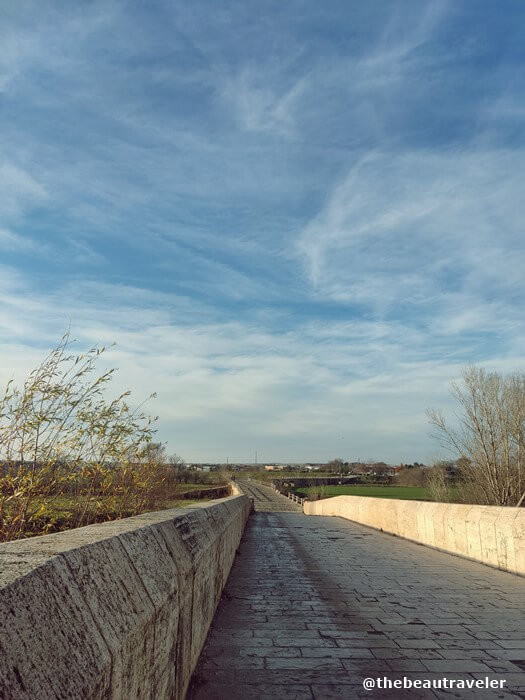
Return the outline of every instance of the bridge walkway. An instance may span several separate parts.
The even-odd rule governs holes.
[[[262,699],[403,698],[490,698],[525,697],[524,580],[519,577],[400,539],[339,518],[304,516],[292,503],[267,487],[257,486],[258,496],[248,483],[242,487],[256,499],[256,512],[249,522],[187,696],[193,700]],[[505,679],[505,690],[363,690],[362,679],[384,677],[392,680],[403,679]]]

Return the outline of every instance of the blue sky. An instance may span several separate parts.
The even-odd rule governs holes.
[[[333,457],[423,462],[440,456],[424,414],[429,405],[453,411],[448,386],[470,362],[503,372],[523,368],[525,172],[524,5],[520,0],[498,2],[402,0],[398,2],[194,2],[111,0],[85,2],[6,0],[0,12],[0,380],[23,377],[70,324],[79,348],[116,341],[105,362],[119,368],[115,388],[130,388],[137,402],[156,390],[150,411],[160,416],[158,438],[187,460],[252,461],[257,449],[260,461],[319,461]]]

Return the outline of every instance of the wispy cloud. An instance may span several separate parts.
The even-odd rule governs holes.
[[[71,322],[80,347],[119,341],[111,356],[121,368],[118,381],[141,397],[157,389],[162,438],[189,459],[249,459],[256,448],[268,459],[323,459],[336,455],[412,460],[430,453],[423,409],[430,403],[446,402],[446,383],[470,360],[503,370],[520,364],[523,338],[523,208],[519,175],[525,166],[525,146],[521,127],[523,102],[517,79],[522,58],[520,30],[525,10],[499,11],[483,3],[469,9],[452,2],[408,0],[387,7],[373,2],[326,7],[316,2],[293,2],[253,9],[250,4],[219,5],[203,0],[187,5],[102,0],[84,5],[24,0],[0,10],[0,93],[2,98],[0,176],[0,368],[21,377]]]
[[[7,218],[12,217],[20,213],[26,209],[45,199],[46,195],[46,190],[44,186],[34,178],[31,174],[15,164],[8,161],[4,161],[0,163],[0,188],[2,195],[0,202],[0,213]]]
[[[259,66],[252,69],[244,68],[237,76],[225,76],[223,86],[221,90],[221,97],[229,103],[242,129],[249,131],[270,133],[274,136],[278,134],[287,135],[293,134],[296,130],[295,115],[301,95],[307,88],[308,79],[306,75],[299,78],[290,86],[283,86],[276,93],[275,78],[280,72],[276,67],[272,72],[273,76],[261,71]]]
[[[391,311],[400,304],[411,307],[419,314],[449,313],[462,296],[469,306],[476,298],[480,304],[503,293],[512,307],[524,292],[520,254],[509,259],[508,250],[520,245],[524,212],[520,196],[521,185],[517,176],[525,164],[525,153],[508,151],[481,151],[459,152],[454,150],[439,153],[413,152],[376,154],[358,163],[336,188],[325,206],[304,229],[297,243],[299,253],[304,257],[311,280],[320,295],[366,304],[379,312]]]
[[[31,241],[22,237],[14,232],[4,228],[0,228],[0,250],[8,251],[9,250],[23,250],[33,245]]]
[[[54,293],[35,298],[30,289],[13,280],[13,286],[4,287],[0,325],[4,341],[0,345],[0,363],[18,378],[40,359],[40,353],[58,338],[70,321],[80,349],[89,347],[95,339],[102,344],[119,341],[104,360],[106,366],[119,366],[114,390],[132,388],[136,403],[155,390],[159,396],[149,409],[161,416],[159,437],[189,459],[214,459],[219,453],[232,459],[249,460],[255,448],[267,459],[297,459],[298,440],[306,457],[323,459],[343,449],[346,455],[408,460],[418,449],[420,458],[429,454],[429,448],[422,448],[427,432],[424,410],[431,402],[448,403],[446,392],[448,380],[459,372],[463,359],[444,356],[428,345],[428,335],[402,323],[393,324],[357,319],[352,322],[306,322],[282,331],[259,320],[215,322],[213,311],[202,307],[200,316],[191,301],[142,289],[94,283],[56,289]],[[67,313],[61,301],[68,298]],[[371,436],[378,438],[372,450]]]

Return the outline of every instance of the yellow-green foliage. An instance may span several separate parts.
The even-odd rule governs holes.
[[[154,418],[144,414],[141,409],[132,410],[126,402],[129,391],[109,400],[103,395],[114,369],[99,375],[95,373],[95,363],[106,348],[94,348],[83,354],[70,354],[71,341],[68,332],[35,371],[29,375],[22,388],[17,388],[10,380],[0,401],[0,540],[8,540],[68,527],[76,527],[98,520],[120,517],[143,511],[172,496],[176,483],[176,471],[172,465],[166,464],[163,447],[152,443]]]

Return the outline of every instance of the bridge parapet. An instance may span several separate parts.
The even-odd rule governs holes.
[[[243,494],[186,508],[155,512],[60,533],[0,544],[0,696],[5,700],[115,698],[183,698],[228,576],[250,509],[250,501]]]
[[[438,549],[461,556],[513,573],[525,576],[525,508],[455,504],[354,496],[338,496],[313,502],[304,502],[304,514],[338,516]]]

